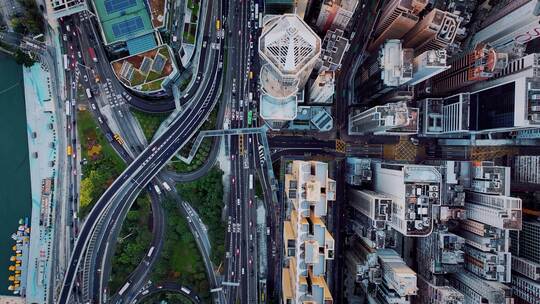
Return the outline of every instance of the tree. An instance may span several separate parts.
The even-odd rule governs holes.
[[[24,65],[26,67],[31,67],[35,62],[29,55],[18,49],[17,50],[15,53],[14,58],[17,63],[20,64]]]
[[[87,178],[82,179],[80,188],[80,202],[81,208],[85,208],[90,205],[93,199],[94,185],[90,177],[85,177]]]

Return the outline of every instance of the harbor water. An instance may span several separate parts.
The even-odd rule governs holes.
[[[11,236],[17,230],[20,218],[31,217],[31,197],[28,144],[27,139],[27,129],[24,94],[24,87],[22,67],[15,63],[13,59],[0,53],[0,295],[12,295],[13,293],[8,290],[10,273],[8,267],[14,263],[9,260],[14,254],[12,247],[15,243]]]

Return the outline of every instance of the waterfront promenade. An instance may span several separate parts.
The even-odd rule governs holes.
[[[51,268],[52,262],[49,258],[52,256],[54,231],[54,212],[57,198],[55,193],[57,182],[56,178],[57,158],[57,134],[55,118],[56,104],[52,97],[50,77],[46,66],[36,62],[31,68],[23,68],[26,106],[27,129],[32,199],[31,229],[29,259],[27,271],[26,298],[26,303],[47,303],[50,296],[48,292],[51,279]],[[45,179],[52,179],[51,187],[44,186]],[[48,195],[46,188],[52,189]]]

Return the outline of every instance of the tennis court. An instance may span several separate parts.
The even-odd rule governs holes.
[[[116,12],[121,11],[134,6],[138,4],[137,3],[136,0],[105,0],[105,7],[107,11],[108,15]]]
[[[139,30],[144,28],[144,25],[140,16],[137,16],[130,19],[120,22],[116,23],[112,25],[112,29],[115,36],[118,38],[130,35],[132,33],[139,31]]]
[[[144,0],[94,0],[93,3],[100,22],[105,44],[112,44],[116,42],[124,41],[150,33],[154,30],[151,22],[149,13],[144,3]]]

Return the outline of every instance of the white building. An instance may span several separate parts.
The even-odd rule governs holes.
[[[392,198],[391,217],[390,226],[405,236],[414,237],[424,237],[431,234],[433,227],[433,221],[432,214],[434,205],[440,205],[440,190],[442,179],[441,173],[434,166],[375,163],[373,175],[374,185],[374,190]]]
[[[320,55],[321,49],[321,40],[306,24],[297,14],[285,14],[272,17],[266,20],[259,41],[259,54],[261,58],[262,66],[260,74],[261,88],[262,92],[260,102],[260,115],[272,129],[278,129],[296,117],[297,109],[297,95],[304,86]]]
[[[348,125],[350,135],[359,135],[372,133],[375,135],[412,135],[418,133],[418,109],[409,107],[403,102],[396,103],[390,103],[383,106],[376,106],[363,112],[357,113],[352,112],[349,116]]]
[[[411,85],[415,85],[436,75],[450,68],[446,61],[447,58],[445,50],[428,50],[413,59],[413,75],[411,80],[406,84]]]
[[[506,51],[511,52],[515,45],[523,45],[530,41],[539,37],[540,29],[539,20],[540,22],[540,2],[537,0],[515,0],[516,4],[522,4],[516,7],[513,3],[509,4],[505,10],[500,10],[500,14],[495,13],[490,20],[490,24],[475,34],[470,44],[472,47],[482,42],[489,43],[499,51]]]
[[[319,74],[317,78],[313,81],[310,87],[309,96],[309,103],[326,104],[333,104],[333,97],[335,92],[334,73],[329,71],[327,71]]]
[[[316,25],[321,31],[325,32],[330,29],[338,29],[345,30],[349,23],[358,4],[358,0],[325,0],[322,5],[319,15],[317,19]]]

